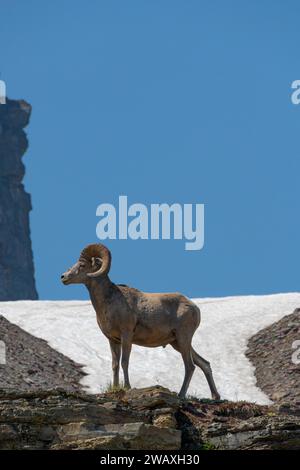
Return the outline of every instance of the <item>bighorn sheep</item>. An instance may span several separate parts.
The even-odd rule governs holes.
[[[170,345],[181,354],[185,368],[185,374],[183,384],[179,396],[184,397],[186,393],[196,365],[200,367],[204,373],[214,399],[220,398],[213,379],[210,364],[195,351],[192,346],[192,338],[200,322],[200,310],[195,304],[179,293],[145,293],[133,288],[122,285],[115,285],[108,277],[111,264],[111,253],[103,244],[90,244],[82,251],[77,263],[61,276],[61,280],[65,285],[75,283],[85,284],[89,292],[92,304],[96,312],[97,322],[104,335],[109,339],[112,357],[113,385],[118,387],[119,381],[119,367],[120,357],[122,351],[122,358],[121,362],[124,374],[124,384],[126,388],[130,388],[128,372],[128,367],[132,344],[148,347],[154,347]]]

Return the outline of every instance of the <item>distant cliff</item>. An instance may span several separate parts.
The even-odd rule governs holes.
[[[31,245],[29,221],[29,213],[31,209],[31,199],[29,194],[25,192],[22,182],[25,172],[25,168],[22,162],[22,158],[28,146],[27,136],[23,129],[27,126],[31,112],[31,106],[23,100],[16,101],[7,99],[5,104],[0,104],[0,300],[38,299],[35,285],[33,257]]]

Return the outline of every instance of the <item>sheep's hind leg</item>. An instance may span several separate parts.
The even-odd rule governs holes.
[[[191,343],[183,341],[179,343],[178,341],[175,341],[170,344],[174,349],[181,353],[185,368],[185,374],[184,379],[179,395],[180,398],[184,398],[188,389],[190,382],[194,372],[195,368],[191,353]]]
[[[213,399],[218,400],[220,399],[220,396],[218,392],[214,381],[211,367],[209,362],[203,358],[191,347],[191,352],[193,360],[196,365],[201,368],[204,373],[208,383],[212,396]]]
[[[112,358],[113,381],[113,383],[114,388],[119,386],[119,369],[121,350],[121,344],[115,341],[111,340],[109,340],[111,350]]]
[[[129,366],[129,361],[132,345],[132,339],[131,335],[125,335],[121,337],[122,357],[121,361],[124,377],[124,384],[125,388],[129,389],[131,388],[129,380],[128,368]]]

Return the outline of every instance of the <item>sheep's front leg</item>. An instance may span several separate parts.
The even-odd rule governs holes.
[[[122,353],[122,357],[121,362],[124,375],[124,384],[125,388],[131,388],[130,384],[129,379],[128,371],[129,361],[132,345],[132,335],[127,334],[122,336],[121,341]]]
[[[119,369],[121,350],[121,344],[112,340],[109,340],[110,344],[111,352],[112,356],[112,360],[113,380],[113,386],[118,388],[119,384]]]

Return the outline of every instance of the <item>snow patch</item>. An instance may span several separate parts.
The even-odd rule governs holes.
[[[292,293],[263,296],[252,296],[194,299],[195,303],[201,308],[202,323],[194,336],[193,345],[199,354],[210,361],[217,386],[222,397],[231,400],[245,400],[262,404],[270,403],[268,397],[257,387],[253,367],[245,355],[248,339],[263,328],[279,320],[300,306],[300,293]],[[109,343],[97,326],[95,313],[89,301],[15,301],[13,302],[0,302],[0,314],[29,333],[47,341],[51,347],[64,354],[84,366],[84,370],[88,375],[81,380],[89,393],[98,393],[106,388],[111,379],[111,360]],[[145,348],[133,345],[130,363],[130,378],[132,387],[142,387],[158,384],[165,386],[175,391],[179,391],[183,380],[184,369],[180,355],[169,346],[165,348]],[[200,397],[210,397],[209,389],[201,369],[196,368],[188,393]]]

